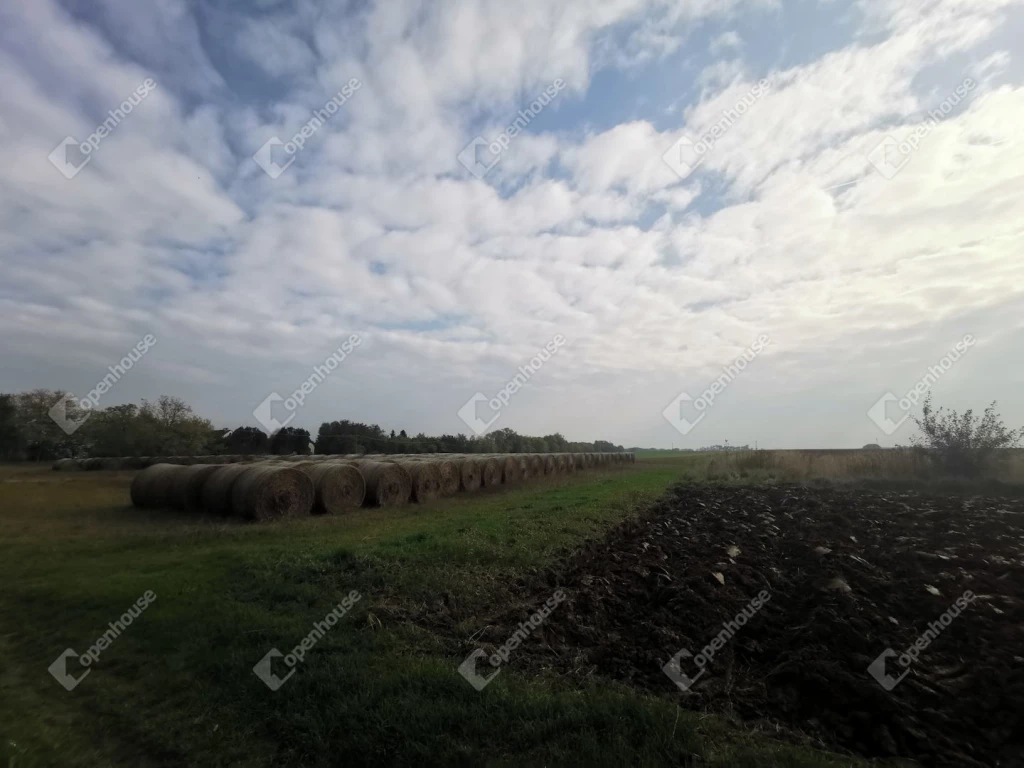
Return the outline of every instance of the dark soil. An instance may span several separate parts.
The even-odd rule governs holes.
[[[871,757],[896,756],[941,766],[1022,766],[1024,756],[1024,501],[995,498],[934,497],[908,493],[788,486],[756,487],[676,487],[640,518],[626,522],[517,588],[519,601],[471,641],[490,650],[497,646],[559,587],[567,598],[510,658],[511,668],[548,668],[580,678],[596,674],[671,696],[683,706],[776,724],[827,747]],[[901,654],[967,590],[977,597],[922,651],[906,676],[889,692],[867,670],[887,647]],[[700,652],[764,589],[769,601],[721,647],[689,690],[681,690],[661,669],[678,651]],[[693,658],[683,658],[679,669],[692,678],[698,674]],[[905,670],[891,657],[885,670],[895,679]]]

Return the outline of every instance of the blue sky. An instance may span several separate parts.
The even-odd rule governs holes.
[[[728,441],[773,447],[889,445],[910,439],[898,402],[969,333],[970,350],[926,384],[938,403],[980,409],[996,398],[1010,423],[1023,423],[1020,323],[1024,198],[1022,6],[1005,0],[873,0],[830,2],[608,0],[604,2],[295,2],[43,0],[0,12],[0,129],[9,157],[0,169],[2,392],[47,387],[86,393],[146,333],[158,343],[104,398],[101,406],[173,393],[221,426],[259,423],[253,411],[274,392],[276,418],[315,430],[322,420],[351,418],[414,433],[469,432],[459,410],[477,391],[490,399],[557,334],[567,342],[498,409],[479,405],[494,427],[635,445],[696,447]],[[482,172],[459,161],[475,136],[490,144],[557,80],[564,84]],[[293,410],[281,404],[353,332],[363,343]],[[772,340],[709,401],[693,404],[762,334]],[[148,79],[155,86],[92,147],[77,148]],[[308,121],[351,82],[359,83],[324,120]],[[716,125],[718,132],[697,163],[692,145]],[[880,426],[874,406],[887,392],[897,396]]]

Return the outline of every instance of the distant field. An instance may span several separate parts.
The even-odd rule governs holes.
[[[776,450],[684,453],[676,454],[637,452],[638,461],[662,463],[667,462],[680,467],[686,479],[698,481],[753,482],[856,482],[874,485],[900,485],[952,492],[985,490],[1024,496],[1024,450],[1013,449],[1003,452],[993,468],[984,477],[969,481],[950,477],[930,462],[925,454],[909,449],[864,450],[858,449],[819,449],[815,450]]]
[[[0,466],[0,611],[5,629],[0,635],[0,757],[13,766],[186,765],[322,766],[340,764],[832,766],[860,763],[780,743],[725,721],[679,708],[672,688],[658,696],[612,682],[569,683],[560,676],[517,669],[514,659],[485,690],[477,692],[455,671],[491,617],[507,608],[514,585],[537,574],[560,552],[601,534],[662,494],[682,475],[706,473],[709,456],[658,459],[539,482],[531,486],[388,510],[361,509],[343,517],[251,525],[198,520],[131,508],[127,501],[130,472],[55,473],[42,466]],[[363,597],[311,650],[284,687],[272,692],[252,671],[272,646],[290,650],[352,589]],[[81,653],[149,589],[156,599],[102,654],[87,678],[68,692],[46,670],[66,647]],[[456,619],[462,642],[432,630],[428,617],[439,612]]]

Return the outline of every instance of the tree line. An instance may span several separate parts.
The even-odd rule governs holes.
[[[39,389],[15,394],[0,394],[0,459],[8,461],[47,461],[61,458],[246,454],[292,454],[405,453],[608,452],[625,450],[609,441],[571,442],[558,433],[537,437],[524,436],[507,427],[481,436],[452,435],[430,436],[420,433],[410,438],[404,430],[387,432],[379,426],[346,420],[323,422],[314,440],[306,429],[286,427],[270,436],[256,427],[218,428],[178,397],[160,396],[154,403],[143,399],[140,405],[130,403],[84,412],[72,401],[67,403],[62,424],[51,415],[55,405],[64,398],[65,392]]]

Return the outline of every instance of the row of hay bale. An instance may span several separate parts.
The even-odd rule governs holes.
[[[635,461],[630,453],[611,454],[468,454],[313,456],[278,456],[250,463],[156,464],[141,470],[133,481],[130,492],[133,505],[148,508],[167,508],[256,521],[313,514],[338,514],[362,506],[394,506],[411,502],[422,503],[464,492],[515,484],[546,475],[567,474],[585,468]]]
[[[328,461],[341,459],[348,460],[437,460],[461,456],[483,458],[488,454],[395,454],[301,455],[282,456],[268,455],[219,455],[136,457],[113,457],[76,459],[68,458],[57,460],[52,467],[54,471],[90,471],[101,470],[112,471],[137,470],[158,464],[190,465],[250,463],[272,460],[289,461]],[[635,454],[628,452],[613,453],[498,454],[492,455],[499,460],[510,461],[507,457],[515,457],[519,463],[527,462],[531,468],[528,474],[539,474],[534,465],[551,463],[555,468],[550,471],[545,467],[544,475],[554,471],[565,473],[606,463],[635,462]],[[502,465],[503,477],[505,469]]]

